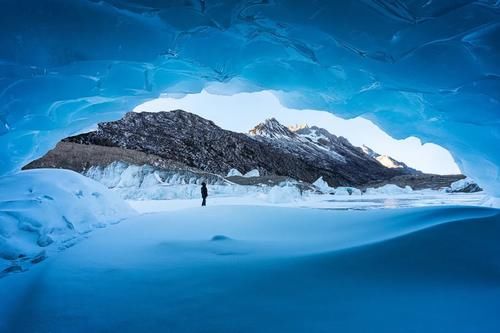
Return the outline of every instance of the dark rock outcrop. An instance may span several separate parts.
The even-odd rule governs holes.
[[[244,172],[256,169],[263,175],[284,176],[307,182],[313,182],[321,176],[332,186],[360,186],[371,181],[391,178],[400,173],[383,167],[359,151],[345,140],[343,149],[337,152],[317,147],[277,122],[275,130],[282,130],[291,137],[287,142],[258,135],[251,136],[222,129],[209,120],[181,110],[175,110],[170,112],[142,113],[129,112],[122,119],[113,122],[101,123],[96,131],[67,138],[52,151],[40,159],[29,164],[26,168],[47,167],[64,167],[81,172],[93,164],[101,165],[113,160],[124,160],[129,163],[164,166],[171,163],[225,176],[232,167]],[[57,151],[77,149],[88,153],[74,153],[70,162]],[[96,147],[106,147],[107,153],[99,153],[101,149]],[[76,145],[85,145],[93,148],[86,149]],[[125,155],[123,159],[119,156],[121,151]],[[87,151],[96,151],[95,156]]]

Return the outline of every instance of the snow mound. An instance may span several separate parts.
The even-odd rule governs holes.
[[[249,178],[256,177],[260,177],[260,172],[256,169],[254,169],[244,174],[243,177]]]
[[[353,187],[340,187],[334,188],[329,186],[327,182],[322,178],[324,177],[320,177],[312,184],[316,187],[322,192],[326,194],[343,195],[362,195],[362,191],[358,189]]]
[[[242,173],[238,170],[234,168],[232,169],[228,172],[227,177],[238,176],[242,176]]]
[[[500,297],[498,286],[498,254],[500,250],[500,211],[474,207],[447,207],[363,212],[271,207],[226,207],[202,208],[139,216],[132,221],[100,232],[43,268],[43,274],[29,273],[18,279],[0,279],[0,332],[109,332],[112,326],[115,332],[263,332],[312,333],[333,331],[331,327],[339,327],[339,332],[366,332],[485,333],[498,332]],[[233,241],[210,242],[216,235],[232,237]],[[251,310],[266,304],[265,311]],[[305,328],[304,320],[315,324]],[[102,311],[103,303],[110,311]]]
[[[216,235],[211,238],[211,241],[224,241],[233,240],[230,237],[223,235]]]
[[[288,203],[300,200],[302,200],[302,195],[299,189],[295,186],[286,185],[284,186],[273,186],[267,194],[267,201],[274,204],[279,203]]]
[[[385,194],[389,195],[408,194],[413,192],[413,189],[409,186],[405,186],[405,188],[402,188],[396,185],[392,184],[386,184],[386,185],[376,188],[369,188],[366,190],[366,194],[371,195]]]
[[[4,271],[23,270],[31,263],[43,260],[46,254],[44,250],[50,245],[61,249],[72,245],[83,235],[89,232],[94,228],[101,228],[110,223],[116,223],[128,216],[135,214],[134,210],[124,201],[100,184],[75,172],[57,169],[38,169],[20,172],[14,175],[0,178],[0,233],[0,272]]]
[[[496,197],[487,197],[482,203],[481,205],[484,207],[496,208],[500,208],[500,198]]]

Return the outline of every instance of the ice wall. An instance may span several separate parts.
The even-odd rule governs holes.
[[[167,92],[182,94],[195,93],[210,83],[212,91],[228,93],[223,84],[231,83],[231,92],[267,89],[280,90],[281,101],[288,106],[328,110],[344,117],[364,116],[374,121],[395,137],[417,136],[426,141],[433,141],[451,150],[464,172],[478,180],[491,193],[500,195],[500,152],[498,148],[500,133],[500,3],[495,0],[411,0],[405,1],[383,0],[321,1],[308,0],[227,1],[207,0],[129,0],[34,0],[30,1],[4,0],[0,5],[0,144],[0,174],[11,173],[31,159],[41,155],[61,138],[102,120],[116,118],[141,102]]]

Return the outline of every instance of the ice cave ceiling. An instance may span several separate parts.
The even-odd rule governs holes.
[[[364,116],[374,121],[395,137],[417,136],[426,141],[435,142],[451,150],[464,172],[474,177],[491,192],[500,195],[500,104],[500,2],[496,0],[315,0],[223,0],[2,0],[0,18],[0,174],[13,173],[28,161],[42,154],[64,136],[106,119],[116,118],[141,102],[156,97],[162,92],[196,93],[209,84],[221,93],[226,93],[223,83],[231,84],[231,92],[270,89],[281,91],[280,98],[285,105],[327,110],[344,117]]]

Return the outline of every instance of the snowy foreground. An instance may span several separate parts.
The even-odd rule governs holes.
[[[23,274],[12,274],[0,280],[0,332],[344,332],[497,332],[500,327],[498,312],[500,305],[500,214],[498,210],[478,207],[449,207],[387,210],[343,211],[253,206],[218,206],[136,216],[111,227],[95,231],[90,238],[44,261]]]
[[[10,190],[0,195],[0,260],[9,270],[0,280],[0,332],[32,333],[123,332],[498,332],[500,328],[500,242],[500,209],[468,206],[485,200],[480,196],[423,193],[417,194],[345,196],[309,196],[305,199],[284,200],[286,192],[268,193],[243,197],[209,197],[209,207],[199,207],[200,200],[131,201],[130,205],[143,214],[137,214],[119,198],[100,184],[72,172],[57,170],[38,170],[0,179],[0,185]],[[454,205],[414,208],[423,204]],[[393,209],[370,208],[412,207]]]
[[[0,278],[8,274],[27,270],[33,264],[39,263],[54,253],[72,246],[88,236],[93,229],[107,227],[135,214],[166,211],[198,207],[200,203],[199,196],[200,186],[194,183],[183,183],[178,180],[178,184],[164,186],[149,182],[136,183],[137,177],[119,177],[121,185],[110,190],[106,186],[72,171],[55,169],[39,169],[20,172],[12,176],[0,177],[0,268]],[[369,189],[362,195],[358,189],[339,188],[335,189],[327,187],[325,193],[334,192],[335,195],[314,193],[310,191],[301,192],[297,186],[286,182],[277,186],[209,185],[209,206],[243,205],[298,208],[347,209],[368,209],[429,206],[434,205],[481,205],[485,200],[484,194],[452,194],[441,191],[413,191],[409,188],[400,188],[394,185],[389,185],[376,189]],[[155,197],[160,193],[178,199],[162,200],[129,200],[129,205],[119,197],[127,197],[138,190],[140,199]],[[108,180],[117,178],[108,176]]]

